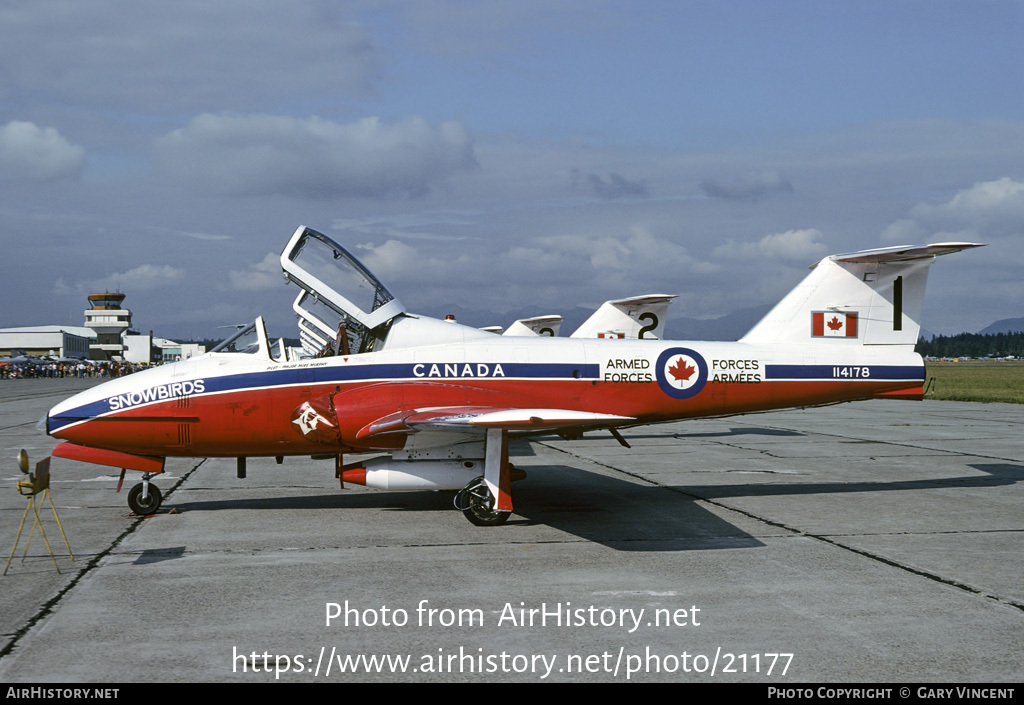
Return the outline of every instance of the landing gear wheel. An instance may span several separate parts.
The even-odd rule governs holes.
[[[146,498],[142,498],[143,488],[143,484],[141,482],[132,487],[128,494],[127,501],[130,508],[136,515],[150,515],[156,513],[160,506],[162,501],[162,495],[157,486],[151,483],[149,484]]]
[[[471,482],[456,495],[454,501],[456,508],[461,510],[466,518],[473,524],[477,526],[499,526],[507,521],[511,513],[507,511],[498,511],[494,509],[495,500],[482,476]]]

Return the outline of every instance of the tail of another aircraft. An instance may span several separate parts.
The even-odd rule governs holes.
[[[544,336],[557,337],[559,333],[563,317],[559,315],[545,315],[532,318],[520,319],[514,322],[502,335],[509,336]]]
[[[569,337],[577,338],[663,339],[666,314],[669,305],[676,295],[655,294],[618,300],[607,301]]]
[[[826,257],[818,263],[810,274],[739,341],[760,344],[800,344],[915,345],[918,338],[925,286],[929,267],[937,256],[979,246],[974,243],[942,243],[929,245],[892,247]]]

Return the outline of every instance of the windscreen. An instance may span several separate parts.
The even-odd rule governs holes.
[[[213,348],[210,352],[229,353],[246,353],[251,354],[257,352],[259,348],[259,342],[258,335],[256,331],[256,321],[244,326],[238,326],[238,330],[226,338]]]

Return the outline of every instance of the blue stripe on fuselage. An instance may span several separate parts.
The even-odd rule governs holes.
[[[196,376],[204,381],[204,391],[192,397],[270,387],[338,383],[378,380],[390,381],[500,379],[597,379],[599,375],[599,364],[461,362],[457,363],[418,362],[359,365],[329,365],[321,367],[293,367],[212,377]],[[81,421],[140,406],[148,402],[123,404],[115,410],[111,400],[126,397],[123,393],[68,410],[48,419],[50,432]]]
[[[923,380],[925,371],[924,366],[908,366],[865,364],[843,365],[795,365],[769,364],[765,366],[766,380],[796,379],[833,380],[847,381],[852,380],[871,381],[869,380],[909,380]]]
[[[422,362],[367,365],[351,365],[285,369],[225,376],[206,380],[206,392],[225,392],[245,389],[299,384],[298,375],[313,372],[313,380],[304,382],[317,384],[376,380],[501,379],[593,379],[599,378],[599,364],[509,363],[482,363],[472,362],[442,363]]]

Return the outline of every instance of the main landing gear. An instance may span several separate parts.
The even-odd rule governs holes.
[[[454,499],[454,504],[473,525],[480,526],[497,526],[506,522],[512,512],[506,511],[496,511],[495,506],[496,502],[483,476],[478,476],[457,493]]]
[[[155,514],[162,503],[162,495],[158,487],[150,482],[151,473],[145,473],[141,482],[132,487],[128,494],[127,501],[130,508],[135,514],[142,516]]]
[[[455,505],[471,523],[477,526],[499,526],[507,521],[513,508],[510,494],[511,466],[508,460],[508,431],[500,429],[488,429],[486,433],[485,446],[484,475],[473,479],[455,497]]]

